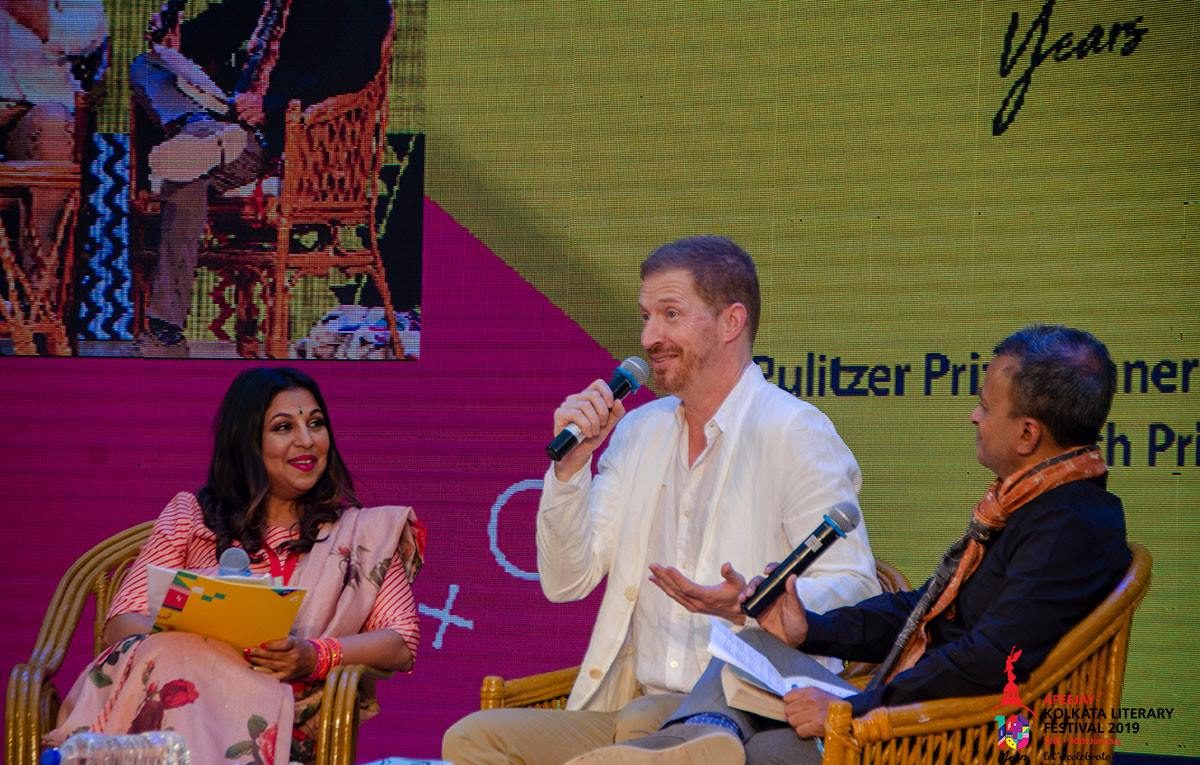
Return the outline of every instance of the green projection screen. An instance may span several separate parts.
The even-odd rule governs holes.
[[[1198,684],[1190,672],[1198,623],[1192,603],[1200,528],[1200,340],[1196,229],[1198,129],[1197,4],[1128,0],[1092,3],[1015,0],[997,3],[439,3],[429,6],[427,193],[619,357],[637,351],[636,264],[654,245],[681,235],[708,232],[730,235],[756,256],[764,286],[764,320],[754,353],[767,376],[828,412],[862,463],[864,509],[876,552],[919,582],[958,533],[989,477],[975,461],[969,415],[992,345],[1015,328],[1038,321],[1080,325],[1106,341],[1119,365],[1120,387],[1103,447],[1112,464],[1111,487],[1125,500],[1130,537],[1147,545],[1155,558],[1153,588],[1136,616],[1123,705],[1174,708],[1172,719],[1144,720],[1137,733],[1119,736],[1122,751],[1196,756]]]

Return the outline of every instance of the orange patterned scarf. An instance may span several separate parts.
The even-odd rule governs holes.
[[[928,646],[927,623],[942,613],[952,610],[961,585],[978,567],[993,535],[1005,526],[1010,515],[1035,498],[1063,484],[1103,476],[1108,470],[1097,446],[1092,445],[1074,449],[1017,472],[1003,480],[995,479],[974,509],[972,519],[965,534],[948,549],[922,597],[914,607],[890,652],[868,687],[873,688],[916,664]]]

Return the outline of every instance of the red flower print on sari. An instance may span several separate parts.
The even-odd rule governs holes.
[[[266,763],[270,763],[274,762],[277,736],[277,725],[272,725],[263,731],[255,740],[262,762]]]
[[[128,733],[139,733],[162,729],[164,710],[177,708],[191,703],[200,698],[193,682],[180,678],[165,683],[160,690],[156,683],[150,682],[146,687],[146,694],[138,711],[130,725]]]
[[[274,762],[277,743],[278,724],[267,726],[267,721],[262,715],[254,714],[247,721],[247,730],[249,737],[230,746],[225,753],[226,759],[239,761],[248,755],[251,759],[247,762],[252,765],[267,765]]]
[[[159,693],[165,709],[176,708],[196,701],[200,696],[192,682],[179,678],[165,683]]]

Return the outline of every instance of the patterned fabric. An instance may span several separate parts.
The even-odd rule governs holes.
[[[1095,445],[1074,449],[1015,473],[1002,480],[994,480],[976,506],[965,534],[948,549],[920,599],[908,617],[891,650],[866,690],[871,690],[917,663],[928,644],[927,623],[944,612],[953,613],[953,604],[961,585],[978,567],[993,535],[1005,526],[1011,514],[1038,496],[1066,483],[1098,477],[1107,473],[1107,465]]]
[[[151,564],[171,568],[214,569],[218,566],[214,534],[204,526],[202,512],[194,494],[182,492],[175,496],[158,517],[151,535],[111,603],[107,618],[126,613],[145,613],[147,609],[146,594],[147,566]],[[419,618],[410,586],[410,578],[404,575],[404,566],[389,566],[372,610],[361,631],[366,632],[382,629],[392,629],[402,636],[411,651],[416,655],[419,639]],[[283,543],[297,537],[296,533],[282,527],[267,527],[263,543],[276,549]],[[270,570],[269,561],[263,555],[261,561],[251,561],[251,574],[267,574]],[[419,535],[425,533],[413,516],[412,521],[413,533]],[[392,558],[393,563],[401,562],[401,552],[398,548]],[[293,553],[280,551],[281,561],[285,563]],[[294,577],[301,575],[299,567]]]
[[[323,684],[287,684],[252,669],[237,650],[223,642],[187,633],[169,632],[133,636],[104,651],[81,675],[64,700],[57,728],[44,738],[54,746],[80,728],[114,734],[156,729],[175,729],[187,740],[193,762],[214,763],[227,762],[284,765],[290,761],[311,762],[315,757],[314,732],[323,690]],[[413,649],[416,645],[416,610],[408,584],[409,572],[418,568],[422,551],[409,524],[413,517],[410,507],[377,507],[346,510],[337,522],[323,529],[326,537],[299,559],[291,583],[308,591],[291,633],[300,638],[341,636],[379,629],[395,629]],[[199,508],[192,494],[179,494],[161,514],[151,536],[114,601],[109,616],[146,610],[145,563],[203,568],[216,566],[214,539],[199,519]],[[270,528],[264,542],[276,545],[294,536],[286,529]],[[373,699],[362,701],[364,718],[378,711]],[[268,563],[252,563],[252,572],[265,573]]]
[[[688,724],[718,726],[727,729],[741,740],[744,740],[743,732],[736,722],[723,714],[711,712],[696,714],[678,722],[681,724]]]

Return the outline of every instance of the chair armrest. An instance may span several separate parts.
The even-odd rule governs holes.
[[[827,713],[824,747],[823,765],[846,765],[857,762],[862,749],[854,739],[851,731],[852,717],[852,708],[848,701],[838,700],[831,703]]]
[[[343,665],[332,668],[326,678],[324,693],[318,719],[316,763],[320,765],[353,765],[356,749],[360,707],[359,702],[360,686],[365,688],[368,694],[373,694],[373,684],[375,680],[388,677],[393,674],[364,665]]]
[[[861,717],[852,721],[851,726],[855,739],[861,743],[865,743],[907,736],[916,736],[974,727],[991,723],[1000,705],[1000,695],[995,695],[944,699],[892,707],[881,707],[870,711]]]
[[[481,709],[488,709],[512,707],[536,707],[563,708],[573,686],[579,671],[579,666],[575,666],[514,679],[507,681],[500,676],[490,675],[484,678],[481,689]]]
[[[57,695],[49,684],[44,668],[26,663],[14,665],[10,673],[6,701],[6,754],[5,761],[14,765],[32,765],[38,761],[41,735],[49,728],[49,714],[56,711]]]

